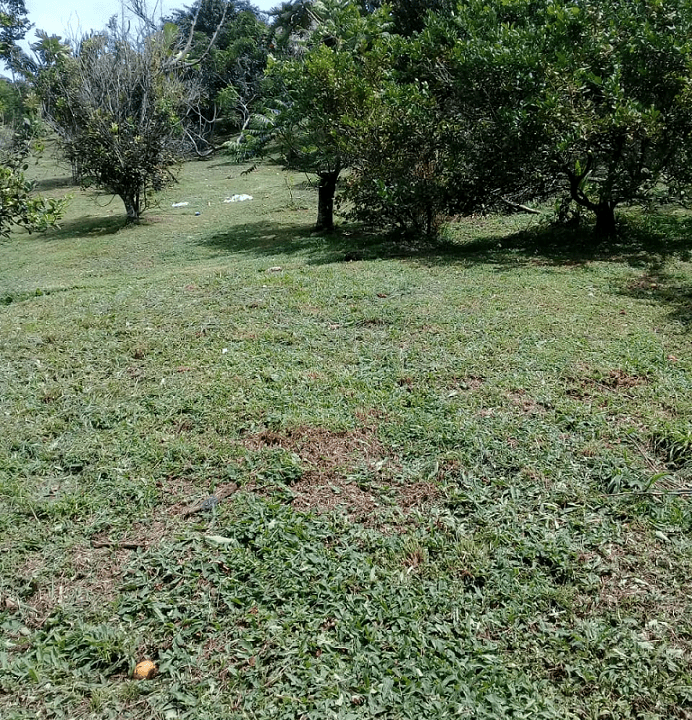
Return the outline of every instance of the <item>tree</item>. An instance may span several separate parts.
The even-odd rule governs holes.
[[[424,30],[409,44],[407,73],[428,84],[448,118],[472,119],[474,128],[465,141],[464,156],[486,184],[486,197],[539,198],[566,192],[573,203],[595,214],[597,236],[615,234],[615,209],[622,204],[644,202],[653,197],[677,198],[690,179],[689,158],[692,145],[692,47],[689,42],[692,19],[687,0],[675,0],[662,4],[654,0],[617,1],[518,0],[514,2],[471,0],[459,5],[454,15],[430,15]]]
[[[354,151],[351,141],[353,134],[350,130],[359,118],[368,113],[382,68],[373,50],[383,29],[382,15],[363,16],[356,5],[338,0],[326,0],[315,7],[322,14],[310,33],[301,42],[301,52],[278,60],[270,59],[266,80],[267,109],[256,128],[235,150],[242,159],[255,156],[270,149],[277,152],[279,160],[285,167],[317,175],[319,181],[316,229],[330,231],[334,226],[334,202],[337,183],[341,172],[351,164]]]
[[[689,42],[692,25],[689,3],[674,0],[664,5],[650,1],[622,3],[611,0],[605,3],[589,3],[576,10],[565,4],[561,12],[548,17],[545,46],[551,54],[552,62],[546,74],[546,86],[536,106],[544,120],[546,168],[554,168],[567,178],[570,197],[577,205],[596,214],[596,235],[615,235],[615,208],[624,203],[643,202],[654,196],[675,197],[679,184],[689,181],[689,163],[692,138],[692,48]]]
[[[47,200],[33,195],[34,184],[26,180],[22,172],[27,168],[26,159],[31,148],[31,139],[34,125],[25,105],[23,96],[17,84],[1,80],[0,85],[0,110],[2,114],[2,131],[0,135],[0,235],[6,237],[14,225],[22,226],[30,232],[45,229],[56,224],[62,215],[65,205],[65,201]],[[28,20],[24,0],[0,0],[0,58],[13,70],[17,68],[21,52],[16,43],[22,39],[31,26]]]
[[[616,230],[615,211],[620,205],[666,199],[683,199],[692,179],[692,44],[692,17],[687,0],[674,0],[664,5],[654,0],[568,2],[564,0],[468,0],[449,12],[429,12],[420,31],[398,36],[391,46],[389,89],[380,91],[372,112],[359,124],[358,133],[363,141],[346,190],[356,216],[380,227],[390,224],[416,231],[434,231],[443,216],[562,196],[578,208],[594,213],[596,237],[612,236]]]
[[[20,52],[16,42],[24,38],[27,31],[32,27],[28,19],[24,0],[0,0],[0,57],[11,69],[15,69],[16,60]]]
[[[128,221],[138,221],[142,212],[147,206],[151,190],[158,190],[174,180],[172,169],[182,158],[186,148],[185,117],[199,96],[198,88],[184,79],[184,70],[176,59],[178,36],[176,27],[168,24],[161,31],[132,34],[118,27],[114,18],[105,31],[84,38],[74,51],[58,38],[48,38],[44,33],[34,49],[43,62],[36,76],[35,86],[42,101],[44,114],[58,134],[62,151],[67,159],[78,168],[81,180],[86,185],[95,185],[119,196],[124,203]]]
[[[260,12],[249,3],[242,0],[198,0],[191,7],[174,11],[169,19],[178,26],[181,36],[190,36],[191,42],[185,61],[190,71],[194,71],[201,86],[203,95],[201,107],[202,119],[208,125],[210,137],[219,125],[221,130],[238,130],[246,126],[251,115],[253,106],[259,100],[261,80],[266,66],[269,49],[269,28]]]
[[[0,104],[3,110],[3,122],[0,126],[0,236],[6,237],[13,226],[20,226],[29,231],[42,231],[56,225],[63,213],[67,203],[65,200],[45,199],[34,194],[35,184],[26,180],[23,173],[28,167],[27,159],[32,151],[36,149],[37,123],[36,113],[24,103],[23,98],[18,88],[12,83],[1,81],[0,86]]]
[[[440,125],[436,100],[422,87],[388,81],[383,85],[373,100],[370,113],[355,120],[349,130],[351,146],[358,151],[352,153],[351,167],[343,196],[350,217],[372,228],[385,229],[393,228],[406,234],[435,236],[449,211],[451,194],[460,191],[449,171],[453,164],[448,156],[449,148],[441,140],[444,127]]]

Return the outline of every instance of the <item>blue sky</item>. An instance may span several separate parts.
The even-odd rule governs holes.
[[[82,34],[91,30],[101,30],[111,16],[120,12],[120,2],[92,2],[81,0],[24,0],[30,22],[34,23],[35,27],[63,37]],[[170,0],[161,0],[155,5],[156,0],[147,0],[149,8],[157,7],[157,15],[166,14],[173,9],[192,5],[195,0],[182,0],[178,2]],[[280,0],[254,0],[253,4],[266,11],[280,4]],[[27,35],[26,40],[33,42],[35,41],[33,28]]]

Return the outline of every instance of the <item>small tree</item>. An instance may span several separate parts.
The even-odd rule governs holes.
[[[7,166],[0,166],[0,234],[6,238],[14,225],[23,227],[30,232],[35,231],[42,231],[57,224],[63,213],[66,201],[37,197],[32,195],[34,185],[26,180],[22,172]]]
[[[84,38],[75,50],[54,37],[49,39],[44,33],[34,49],[42,59],[42,66],[37,72],[36,87],[42,100],[44,115],[57,132],[64,155],[79,171],[82,184],[101,187],[119,196],[124,203],[128,221],[136,222],[147,205],[150,191],[160,189],[173,180],[172,168],[183,156],[185,149],[184,117],[199,95],[197,87],[183,79],[183,70],[175,58],[177,29],[171,24],[158,31],[133,36],[118,26],[114,18],[104,32]]]
[[[381,13],[363,17],[358,6],[347,1],[332,0],[318,3],[310,15],[315,24],[301,46],[301,51],[283,59],[270,60],[266,80],[267,111],[258,124],[255,133],[235,147],[240,158],[248,158],[269,150],[277,152],[279,161],[287,168],[317,175],[319,182],[316,230],[332,230],[334,226],[334,202],[337,183],[342,171],[351,165],[355,150],[352,129],[357,121],[369,112],[382,68],[373,49],[384,27]]]
[[[356,68],[350,55],[336,52],[324,45],[312,50],[304,59],[284,62],[270,67],[273,79],[283,87],[282,102],[278,110],[273,138],[285,167],[317,175],[319,180],[316,230],[332,230],[334,225],[333,215],[336,186],[340,173],[348,164],[348,154],[343,135],[339,129],[347,114],[360,105],[363,95]]]
[[[343,197],[350,217],[372,228],[385,229],[393,228],[406,234],[436,236],[450,206],[450,192],[458,192],[458,186],[450,187],[450,160],[447,146],[442,142],[438,108],[435,99],[424,88],[411,84],[388,82],[376,96],[369,114],[355,120],[349,131],[351,145],[359,150],[353,154]]]

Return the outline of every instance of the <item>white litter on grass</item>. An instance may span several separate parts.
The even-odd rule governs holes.
[[[222,354],[227,354],[228,352],[228,348],[223,348],[222,350]]]
[[[240,202],[248,200],[253,200],[253,196],[245,194],[234,194],[233,196],[225,198],[224,202],[229,203]]]
[[[175,208],[178,207],[182,207],[187,206],[190,204],[187,202],[179,202],[177,203],[173,203],[171,207]]]

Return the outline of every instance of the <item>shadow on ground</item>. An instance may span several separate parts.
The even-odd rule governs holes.
[[[679,276],[667,271],[663,268],[650,267],[644,274],[628,283],[620,289],[620,293],[625,296],[661,303],[671,308],[669,315],[670,319],[678,322],[688,328],[692,327],[692,287],[688,278]]]
[[[114,234],[126,227],[126,219],[124,215],[109,217],[105,217],[83,216],[66,221],[61,221],[57,230],[52,231],[50,237],[60,239],[67,237],[81,237],[91,235],[105,235]]]
[[[57,189],[68,188],[73,188],[78,189],[79,185],[73,181],[70,177],[64,177],[46,178],[35,181],[34,189],[40,193],[43,193],[53,191]]]
[[[344,226],[332,233],[315,233],[310,226],[287,225],[281,226],[260,223],[250,223],[204,238],[201,243],[225,253],[249,253],[257,256],[302,253],[307,254],[307,261],[312,264],[401,257],[436,264],[489,264],[506,269],[534,264],[575,265],[598,261],[618,262],[641,268],[661,268],[673,257],[692,261],[692,217],[661,216],[648,217],[645,221],[621,220],[619,237],[596,241],[590,228],[576,229],[544,225],[508,234],[496,226],[490,231],[471,228],[472,219],[464,219],[450,226],[449,239],[432,241],[408,236],[367,233],[355,227]],[[458,240],[457,236],[471,238]]]
[[[596,241],[590,228],[561,228],[546,224],[505,235],[497,225],[491,231],[468,227],[474,220],[463,219],[449,228],[451,240],[429,241],[401,236],[366,233],[354,227],[343,227],[332,233],[316,233],[308,226],[251,223],[202,239],[202,244],[223,253],[245,253],[257,256],[303,254],[308,264],[316,265],[343,262],[401,258],[427,265],[488,265],[503,272],[534,265],[561,266],[585,266],[594,261],[622,263],[643,270],[643,279],[622,288],[620,292],[628,296],[654,299],[672,306],[671,318],[688,325],[692,324],[692,288],[686,278],[669,275],[664,268],[674,259],[692,261],[692,217],[661,214],[621,219],[619,237]],[[473,239],[456,240],[465,236]]]
[[[353,229],[341,228],[331,233],[314,233],[312,226],[290,225],[272,225],[263,221],[233,227],[231,230],[205,237],[198,241],[205,247],[214,249],[223,255],[240,253],[260,257],[267,256],[304,254],[308,264],[316,265],[408,255],[399,244],[386,236],[379,234],[369,234]]]

